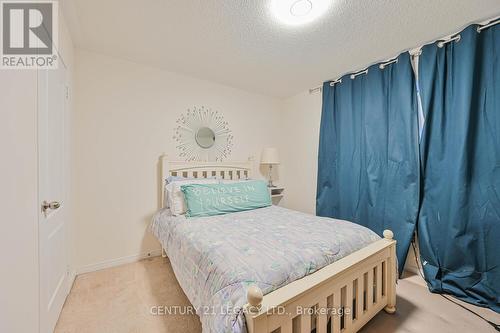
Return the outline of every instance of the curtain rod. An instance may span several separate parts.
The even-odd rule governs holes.
[[[477,29],[478,34],[479,33],[483,30],[500,23],[500,18],[497,18],[484,25],[480,25]]]
[[[410,52],[411,55],[421,55],[421,48],[425,45],[431,44],[437,42],[437,46],[441,48],[446,44],[454,41],[459,42],[461,38],[459,33],[469,26],[473,24],[478,24],[477,31],[479,33],[484,30],[488,28],[496,25],[500,23],[500,18],[498,15],[497,17],[479,22],[480,23],[472,23],[468,24],[464,27],[458,32],[447,36],[442,38],[439,38],[423,44],[417,47],[404,50],[396,56],[384,61],[377,61],[369,65],[365,68],[359,71],[351,72],[350,78],[353,79],[358,76],[362,74],[366,74],[368,71],[368,67],[375,64],[380,63],[379,68],[383,69],[390,64],[397,63],[397,59],[399,55],[405,52]],[[309,89],[309,95],[317,92],[322,92],[323,83],[313,88]],[[349,71],[336,79],[326,80],[325,82],[331,81],[330,86],[343,82],[342,81],[341,77],[349,73]]]

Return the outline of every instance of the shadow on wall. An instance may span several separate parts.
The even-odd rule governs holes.
[[[140,253],[146,254],[150,253],[152,257],[161,253],[161,245],[160,243],[153,234],[150,229],[150,225],[154,214],[150,214],[142,219],[144,226],[144,234],[141,243],[141,248]],[[153,249],[152,244],[157,244]]]
[[[269,165],[265,164],[259,164],[259,165],[258,169],[260,174],[263,175],[263,176],[266,181],[266,183],[269,179]],[[279,174],[279,165],[274,165],[272,168],[272,172],[271,174],[274,185],[280,184],[279,183],[279,179],[280,181]],[[256,177],[251,177],[254,178]]]
[[[158,210],[162,208],[163,208],[162,196],[163,188],[163,184],[162,173],[162,156],[161,154],[158,158],[157,164],[157,204]]]
[[[161,251],[161,244],[152,233],[150,229],[150,225],[153,217],[156,212],[152,212],[143,218],[144,227],[144,234],[141,243],[141,253],[148,253],[156,251]],[[156,165],[157,191],[157,210],[163,209],[162,196],[163,187],[162,173],[162,167],[161,154],[158,158]],[[151,244],[157,244],[154,249],[151,249]]]

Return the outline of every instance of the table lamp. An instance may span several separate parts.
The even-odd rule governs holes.
[[[261,155],[261,159],[260,163],[264,165],[269,165],[269,174],[268,187],[277,187],[273,184],[272,179],[272,169],[273,165],[277,165],[280,164],[278,152],[279,151],[275,148],[264,148]]]

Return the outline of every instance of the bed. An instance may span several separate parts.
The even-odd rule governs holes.
[[[377,313],[384,308],[389,314],[395,312],[395,295],[396,271],[395,242],[391,231],[385,230],[383,239],[365,227],[350,222],[314,216],[275,206],[209,217],[188,218],[181,216],[172,216],[168,208],[161,209],[153,218],[151,229],[162,245],[163,253],[168,256],[179,283],[201,319],[203,332],[294,333],[356,332]],[[167,156],[161,156],[160,184],[161,204],[165,201],[163,197],[164,180],[168,176],[180,176],[196,178],[209,178],[215,176],[225,179],[245,179],[251,176],[252,162],[210,163],[168,161]]]

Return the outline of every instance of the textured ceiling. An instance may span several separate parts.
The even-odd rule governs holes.
[[[64,0],[63,5],[75,44],[78,48],[118,57],[179,73],[277,97],[288,97],[346,72],[358,69],[367,64],[394,55],[400,51],[453,32],[472,22],[500,15],[500,0],[333,0],[329,11],[316,21],[303,26],[286,26],[278,22],[269,11],[269,0]]]

